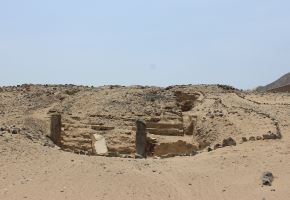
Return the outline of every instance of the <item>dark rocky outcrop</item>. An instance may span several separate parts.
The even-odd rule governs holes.
[[[276,88],[279,88],[283,86],[290,85],[290,73],[287,73],[277,80],[265,86],[261,86],[256,89],[258,91],[264,92],[267,91],[272,90]]]

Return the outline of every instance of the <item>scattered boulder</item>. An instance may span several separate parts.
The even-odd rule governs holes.
[[[270,131],[268,133],[263,135],[263,139],[265,140],[274,139],[278,139],[278,136]]]
[[[270,172],[264,172],[261,178],[262,184],[265,186],[271,186],[274,179],[274,177],[272,173]]]
[[[260,136],[257,136],[256,139],[257,140],[261,140],[264,139]]]
[[[231,146],[236,146],[236,142],[233,138],[229,137],[229,138],[223,140],[222,147]]]
[[[242,142],[247,142],[248,141],[246,137],[242,137]]]
[[[252,135],[249,139],[249,141],[255,141],[257,139],[253,136]]]
[[[211,152],[213,149],[210,147],[208,147],[207,151],[208,149],[208,152]]]
[[[18,128],[13,127],[13,128],[10,129],[10,133],[15,134],[16,134],[20,133],[20,129]]]

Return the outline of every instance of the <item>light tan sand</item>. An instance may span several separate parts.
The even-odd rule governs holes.
[[[29,143],[14,135],[7,143],[2,140],[0,146],[0,200],[33,199],[37,200],[62,199],[109,199],[173,199],[188,200],[192,199],[209,200],[215,199],[226,200],[239,199],[243,200],[250,199],[285,200],[289,199],[290,193],[289,187],[290,183],[290,142],[288,137],[280,141],[261,141],[245,143],[236,147],[229,147],[210,152],[205,152],[193,157],[181,157],[159,160],[152,159],[142,160],[80,156],[53,149],[42,147],[37,144]],[[262,187],[260,177],[264,171],[271,171],[275,177],[272,187]]]

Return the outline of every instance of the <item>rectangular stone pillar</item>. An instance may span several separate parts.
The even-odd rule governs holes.
[[[137,129],[136,134],[136,158],[145,158],[146,156],[146,151],[147,139],[146,124],[144,120],[140,119],[139,118],[136,122]]]
[[[50,137],[53,142],[58,146],[62,145],[61,144],[61,115],[59,114],[52,114],[51,116],[50,133]]]

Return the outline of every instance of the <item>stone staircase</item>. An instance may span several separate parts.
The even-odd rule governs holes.
[[[183,124],[182,122],[148,122],[146,123],[147,127],[147,132],[150,134],[156,135],[171,136],[182,136],[184,135]]]

